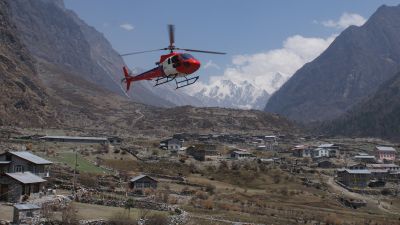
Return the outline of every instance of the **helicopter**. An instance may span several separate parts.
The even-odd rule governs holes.
[[[132,75],[126,66],[123,67],[124,77],[121,82],[126,84],[126,90],[129,91],[132,82],[155,79],[155,86],[157,86],[174,81],[176,84],[176,89],[182,88],[194,84],[199,78],[199,76],[191,76],[200,68],[201,64],[200,61],[195,58],[190,54],[185,52],[193,52],[215,54],[227,54],[223,52],[208,51],[192,49],[178,48],[175,45],[175,28],[172,24],[168,25],[169,41],[169,46],[165,48],[137,52],[133,52],[119,55],[124,57],[132,55],[166,50],[171,52],[169,54],[161,55],[160,60],[156,63],[157,67],[137,75]],[[184,52],[175,52],[175,50],[186,51]]]

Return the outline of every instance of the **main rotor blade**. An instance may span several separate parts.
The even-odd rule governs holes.
[[[175,29],[174,25],[170,24],[168,25],[169,39],[170,43],[170,47],[173,47],[175,43],[174,35]]]
[[[223,52],[208,51],[200,50],[190,49],[176,48],[177,50],[181,50],[193,52],[207,53],[214,54],[227,54]]]
[[[148,50],[146,51],[134,52],[122,54],[119,56],[127,56],[137,54],[145,53],[149,52],[153,52],[163,50],[167,50],[164,48],[162,49]]]

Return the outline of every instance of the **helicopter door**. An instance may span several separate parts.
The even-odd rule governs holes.
[[[176,74],[178,73],[174,66],[175,65],[177,64],[173,62],[175,61],[173,60],[177,60],[172,57],[169,58],[162,63],[162,67],[164,71],[164,72],[167,76]]]

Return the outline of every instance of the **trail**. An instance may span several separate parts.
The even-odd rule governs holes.
[[[138,109],[134,111],[136,112],[135,113],[139,114],[139,117],[138,117],[132,121],[132,125],[134,125],[140,120],[146,116],[140,111],[142,110]]]
[[[246,222],[230,221],[231,220],[219,219],[215,218],[206,216],[193,215],[189,214],[189,217],[200,219],[209,220],[209,221],[220,222],[235,225],[264,225],[262,224],[250,223]]]
[[[333,177],[329,177],[327,183],[338,195],[343,195],[352,198],[363,200],[365,200],[368,204],[376,206],[378,208],[383,211],[391,214],[400,215],[400,213],[396,210],[390,209],[390,205],[387,203],[373,197],[374,196],[367,195],[363,195],[358,193],[352,192],[342,187],[335,182]]]

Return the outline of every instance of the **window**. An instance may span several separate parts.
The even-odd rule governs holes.
[[[194,58],[192,55],[185,53],[180,55],[182,56],[181,57],[185,60],[189,59]]]
[[[21,165],[16,165],[14,170],[16,170],[13,172],[24,172],[24,167]]]

